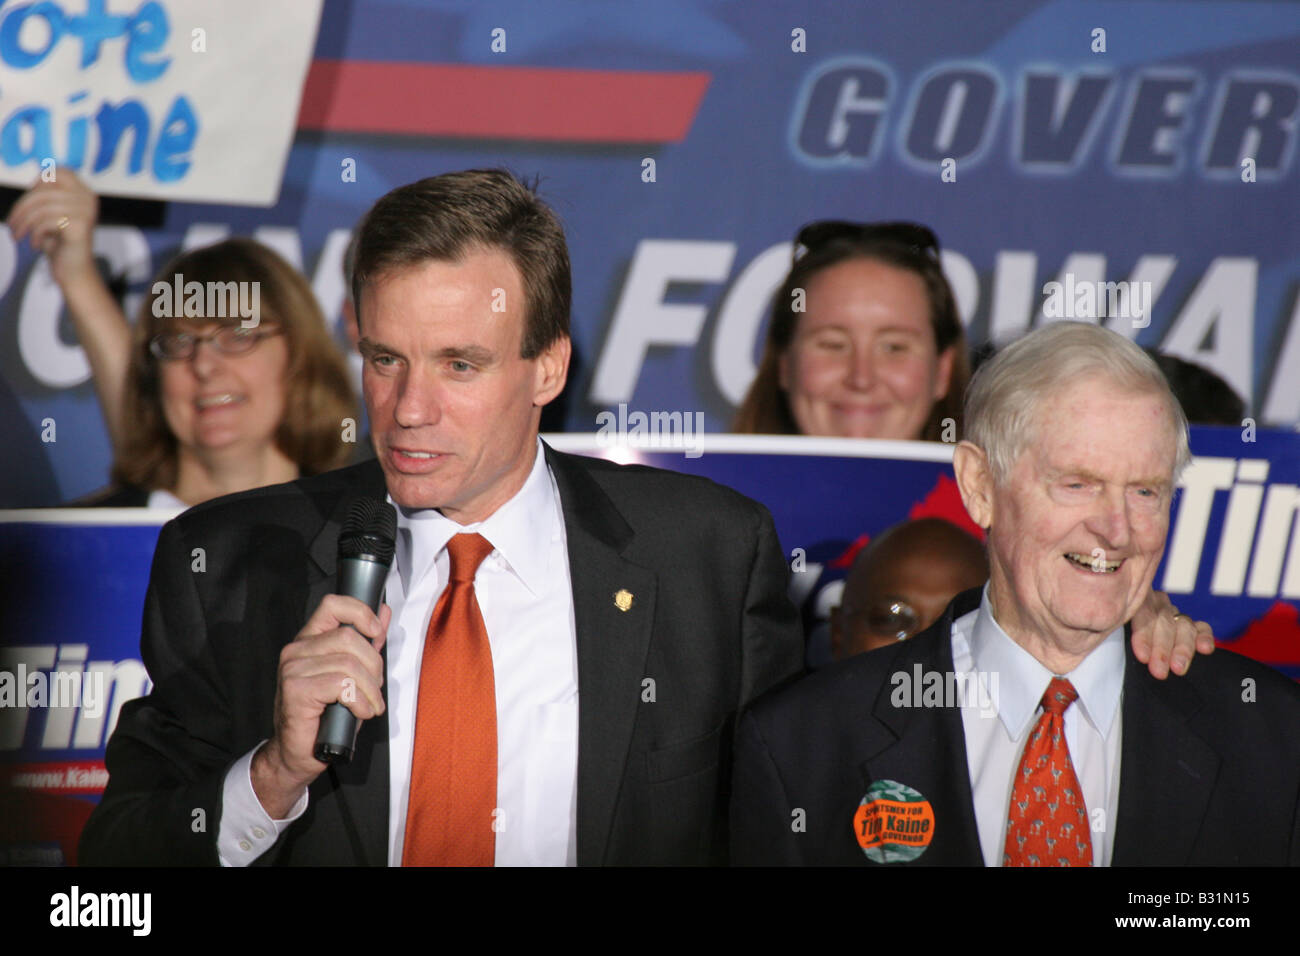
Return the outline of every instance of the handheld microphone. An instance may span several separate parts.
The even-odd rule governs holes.
[[[379,498],[359,497],[352,504],[338,541],[338,585],[335,593],[359,599],[374,611],[378,611],[384,586],[395,552],[396,516],[394,506]],[[353,758],[360,722],[344,704],[336,702],[329,705],[322,714],[313,753],[317,760],[327,763],[348,763]]]

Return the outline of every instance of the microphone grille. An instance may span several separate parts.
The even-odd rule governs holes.
[[[338,554],[340,559],[351,558],[367,555],[386,565],[391,564],[395,549],[396,523],[396,512],[392,505],[382,499],[370,497],[357,497],[351,505],[338,541]]]

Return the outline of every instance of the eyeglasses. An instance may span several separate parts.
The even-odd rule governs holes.
[[[796,235],[794,257],[796,261],[801,257],[800,247],[809,252],[829,243],[840,240],[862,243],[889,243],[907,247],[923,255],[938,256],[940,249],[939,241],[933,231],[924,225],[907,222],[858,223],[839,220],[823,220],[810,223],[801,228]]]
[[[864,609],[851,611],[848,616],[862,620],[867,630],[872,634],[891,637],[897,640],[903,640],[915,633],[921,619],[914,608],[902,601],[893,601],[887,604],[872,605]]]
[[[149,350],[157,359],[165,361],[188,360],[195,354],[200,343],[209,342],[218,352],[228,355],[248,354],[263,338],[279,334],[282,328],[271,326],[260,326],[256,328],[244,328],[240,326],[222,326],[214,332],[201,336],[185,332],[168,332],[154,336],[149,342]]]

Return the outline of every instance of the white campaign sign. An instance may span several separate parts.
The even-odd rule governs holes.
[[[277,201],[286,158],[294,134],[304,79],[313,53],[323,0],[45,0],[35,4],[0,5],[0,184],[24,188],[62,166],[73,168],[99,193],[147,198],[269,206]]]

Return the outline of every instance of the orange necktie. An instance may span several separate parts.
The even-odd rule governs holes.
[[[1079,695],[1065,678],[1053,678],[1041,701],[1043,711],[1026,744],[1016,776],[1009,810],[1003,866],[1092,866],[1093,858],[1088,816],[1081,788],[1073,768],[1064,732],[1064,711]]]
[[[494,546],[479,534],[457,534],[449,541],[450,577],[430,620],[422,660],[402,865],[493,866],[495,850],[494,812],[497,794],[497,742],[495,693],[491,650],[473,584],[477,568]]]

